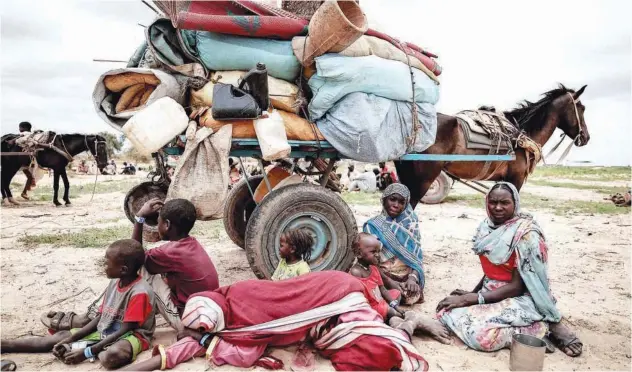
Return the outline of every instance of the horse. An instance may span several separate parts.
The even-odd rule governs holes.
[[[543,94],[543,98],[534,103],[526,100],[513,110],[504,112],[505,117],[523,133],[540,146],[544,146],[553,134],[556,128],[560,128],[566,136],[570,137],[575,145],[579,147],[586,145],[590,137],[584,118],[585,107],[579,100],[587,85],[576,91],[566,88],[561,83],[559,87]],[[409,161],[395,161],[396,169],[401,182],[408,187],[411,193],[410,206],[415,207],[443,170],[454,176],[465,180],[478,179],[510,182],[520,191],[529,173],[529,164],[534,161],[523,148],[515,147],[515,161],[493,165],[484,171],[485,162]],[[467,149],[462,129],[456,117],[442,114],[438,114],[436,141],[423,154],[489,155],[489,150]]]
[[[58,200],[59,180],[61,176],[65,187],[63,198],[66,206],[70,206],[69,193],[70,186],[66,172],[67,166],[73,157],[85,151],[89,151],[96,159],[98,169],[101,173],[107,164],[106,142],[104,137],[97,135],[73,134],[57,134],[49,132],[53,139],[49,144],[58,149],[44,148],[38,149],[33,156],[40,167],[52,169],[54,173],[53,191],[54,189],[53,202],[56,206],[62,205]],[[31,156],[23,155],[0,155],[2,169],[1,176],[1,187],[2,198],[5,205],[9,203],[18,204],[13,198],[10,188],[11,181],[17,172],[24,167],[28,167],[31,163]],[[12,142],[20,135],[6,135],[2,137],[1,149],[2,153],[9,152],[22,152],[22,148]]]

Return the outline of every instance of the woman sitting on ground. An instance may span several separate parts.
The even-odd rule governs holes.
[[[540,227],[530,214],[521,213],[519,193],[513,185],[505,182],[499,182],[491,189],[486,198],[487,218],[481,223],[474,238],[474,253],[479,256],[484,275],[473,291],[456,290],[438,304],[439,320],[469,347],[481,351],[493,351],[510,347],[513,334],[519,333],[544,338],[550,328],[549,338],[566,354],[575,358],[582,353],[582,344],[572,332],[560,323],[562,316],[556,306],[556,301],[550,290],[547,266],[548,252],[547,243]]]
[[[423,291],[425,280],[423,269],[423,258],[419,228],[419,221],[409,202],[410,198],[410,193],[407,187],[402,184],[396,183],[387,187],[383,193],[382,200],[383,209],[382,213],[366,222],[363,231],[375,235],[381,242],[383,246],[381,252],[380,269],[388,279],[384,284],[389,289],[399,289],[402,295],[402,305],[412,305],[419,302],[423,302]]]

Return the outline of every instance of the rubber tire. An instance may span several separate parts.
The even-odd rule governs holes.
[[[352,242],[357,232],[356,220],[350,208],[339,195],[323,187],[306,183],[285,186],[270,193],[257,207],[249,220],[246,232],[246,250],[248,261],[255,275],[261,279],[270,279],[279,262],[279,258],[276,249],[275,237],[285,219],[297,213],[316,212],[327,219],[335,230],[336,236],[336,247],[329,247],[329,254],[334,254],[327,261],[311,267],[313,271],[332,270],[348,271],[355,259],[351,249]]]
[[[252,211],[257,207],[251,195],[245,178],[233,186],[229,193],[225,202],[223,220],[226,233],[234,243],[243,249],[245,246],[245,237],[248,220],[252,215]],[[250,185],[253,191],[256,189],[263,179],[263,175],[255,176],[249,178]]]
[[[427,204],[439,204],[448,196],[453,184],[453,180],[445,173],[441,172],[439,176],[434,180],[432,185],[430,188],[421,200],[422,203]]]

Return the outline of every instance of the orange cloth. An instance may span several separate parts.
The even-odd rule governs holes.
[[[479,258],[485,275],[489,278],[494,280],[505,281],[511,281],[512,277],[512,273],[516,266],[516,253],[514,252],[506,263],[499,265],[495,265],[490,262],[488,258],[484,255],[480,255]]]
[[[297,115],[283,111],[277,110],[283,119],[288,140],[314,141],[319,140],[324,141],[325,139],[317,126],[302,118]],[[233,124],[232,137],[238,139],[242,139],[257,138],[254,127],[253,120],[220,121],[213,119],[210,108],[199,118],[199,125],[211,128],[215,131],[227,124]]]

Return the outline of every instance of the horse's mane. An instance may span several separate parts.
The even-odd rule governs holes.
[[[512,123],[522,130],[528,131],[539,130],[545,125],[545,117],[547,113],[546,109],[552,101],[568,93],[574,93],[574,90],[566,88],[563,84],[559,84],[558,88],[553,89],[543,94],[543,98],[536,102],[532,102],[525,100],[514,109],[503,113],[509,118]]]

